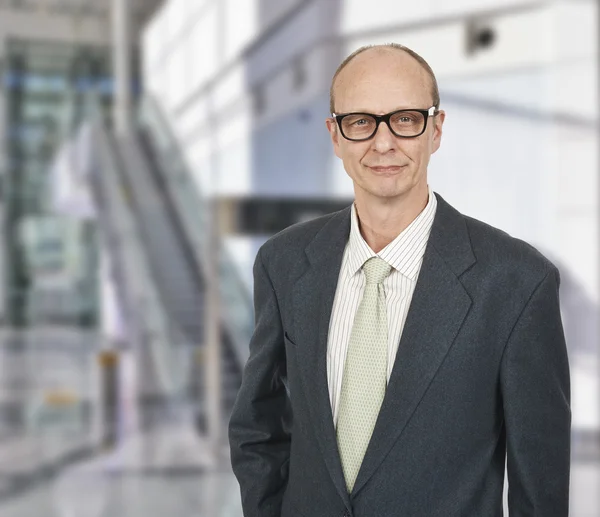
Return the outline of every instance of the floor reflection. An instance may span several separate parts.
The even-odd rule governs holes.
[[[99,472],[89,472],[71,471],[44,486],[40,487],[27,495],[0,505],[0,512],[3,517],[38,517],[42,515],[50,517],[162,517],[170,515],[180,517],[242,517],[238,487],[232,474],[228,472],[208,472],[191,476],[155,475],[128,473],[124,475],[112,475]]]

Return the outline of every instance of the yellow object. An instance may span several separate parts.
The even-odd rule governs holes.
[[[44,400],[45,404],[52,406],[68,406],[76,404],[78,402],[78,398],[76,394],[65,391],[54,391],[48,392],[44,395]]]
[[[113,367],[117,364],[118,360],[118,356],[117,352],[113,351],[104,351],[99,353],[98,360],[102,367]]]

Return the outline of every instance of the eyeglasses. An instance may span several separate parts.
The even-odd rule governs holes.
[[[377,131],[380,123],[385,122],[390,130],[395,136],[403,138],[413,138],[423,134],[427,126],[428,117],[434,117],[440,112],[433,106],[427,110],[415,109],[402,109],[380,116],[367,113],[350,113],[340,114],[332,113],[333,118],[336,120],[342,134],[347,140],[356,141],[362,141],[367,140],[373,137]]]

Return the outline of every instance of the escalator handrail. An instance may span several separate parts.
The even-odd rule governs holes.
[[[151,95],[146,94],[142,100],[141,105],[141,119],[143,122],[145,113],[149,112],[154,115],[154,120],[158,119],[163,135],[167,137],[171,153],[170,157],[176,161],[180,169],[180,175],[176,178],[185,183],[184,187],[180,187],[182,191],[190,194],[194,194],[197,199],[196,209],[202,209],[205,205],[202,198],[202,193],[197,183],[191,181],[192,176],[183,157],[183,152],[171,128],[169,123],[157,101]],[[237,285],[239,286],[239,292],[244,298],[248,305],[252,306],[252,300],[249,291],[240,276],[235,264],[224,250],[222,250],[223,259],[232,266],[231,272]],[[178,183],[172,182],[171,187],[176,188]]]

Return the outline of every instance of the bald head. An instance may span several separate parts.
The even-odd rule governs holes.
[[[333,77],[330,90],[330,113],[336,112],[335,100],[338,93],[358,78],[362,77],[367,73],[377,73],[378,69],[382,71],[389,71],[390,66],[401,73],[411,75],[424,88],[428,89],[433,100],[433,104],[438,110],[440,101],[437,81],[431,67],[420,55],[408,48],[396,43],[381,45],[373,45],[363,46],[351,54],[340,64]]]

